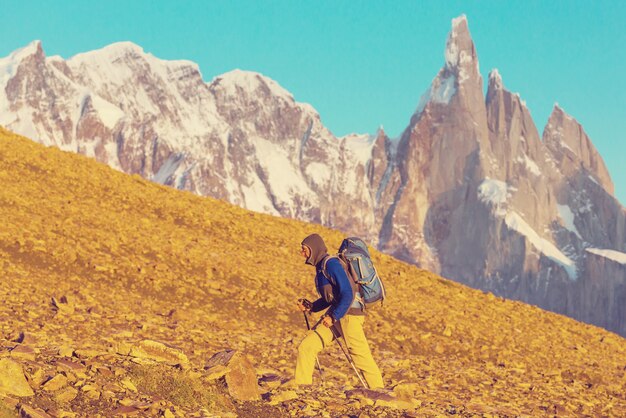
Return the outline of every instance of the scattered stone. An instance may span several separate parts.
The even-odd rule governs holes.
[[[72,387],[65,387],[55,394],[55,399],[60,403],[66,403],[71,401],[76,398],[78,392],[79,391]]]
[[[127,416],[131,416],[138,415],[140,411],[140,410],[131,406],[126,406],[122,405],[111,412],[115,416],[120,416],[124,415]]]
[[[108,378],[113,377],[113,373],[109,368],[105,367],[97,367],[97,372],[103,376]]]
[[[59,359],[56,363],[57,366],[62,370],[77,372],[84,372],[86,369],[84,365],[66,358],[62,358],[64,359]]]
[[[51,302],[52,305],[59,314],[65,314],[70,315],[74,313],[75,311],[75,307],[71,304],[69,304],[67,298],[64,296],[57,300],[56,298],[52,297]]]
[[[249,360],[240,352],[236,350],[228,350],[217,353],[207,361],[205,368],[209,373],[217,367],[221,374],[222,372],[221,366],[225,369],[223,375],[230,395],[237,400],[248,401],[260,400],[260,394],[257,382],[255,370]]]
[[[0,359],[0,395],[12,395],[22,397],[26,397],[35,395],[32,389],[29,385],[20,364],[8,358]]]
[[[173,365],[179,365],[184,368],[189,367],[189,361],[186,355],[182,351],[159,342],[151,340],[142,340],[131,348],[130,352],[130,356],[142,359],[146,359],[168,364]]]
[[[63,357],[72,357],[74,353],[74,349],[68,346],[61,346],[59,349],[58,354]]]
[[[20,344],[11,350],[10,355],[13,359],[14,358],[22,360],[27,360],[34,361],[36,357],[36,353],[34,348],[30,346],[26,345],[22,345]]]
[[[267,374],[262,376],[259,380],[259,384],[260,384],[267,387],[271,389],[273,389],[277,388],[281,386],[281,377],[275,374]]]
[[[114,348],[114,352],[118,354],[125,355],[130,355],[131,351],[133,347],[131,344],[124,342],[119,342]]]
[[[54,392],[66,386],[68,381],[66,376],[62,374],[58,374],[52,378],[45,383],[44,382],[43,388],[45,391],[50,392]]]
[[[97,400],[100,398],[101,394],[101,392],[96,390],[90,390],[85,392],[85,396],[90,399],[93,400]]]
[[[1,402],[8,408],[12,410],[16,409],[20,402],[20,400],[9,396],[3,396],[5,397],[0,397],[0,402]]]
[[[129,379],[131,378],[125,378],[120,382],[123,387],[131,391],[132,392],[137,393],[137,389],[133,382]]]
[[[80,350],[75,350],[75,354],[80,358],[85,359],[89,359],[94,357],[101,356],[106,354],[101,351],[92,349],[82,349]]]
[[[20,417],[23,418],[52,418],[51,416],[44,411],[40,409],[34,408],[27,405],[22,405],[20,408]]]
[[[296,391],[290,390],[286,390],[288,391],[282,391],[278,393],[274,394],[271,395],[270,405],[276,405],[280,403],[298,398],[298,395]]]
[[[165,409],[163,412],[162,416],[165,418],[175,418],[175,415],[172,413],[170,409]]]

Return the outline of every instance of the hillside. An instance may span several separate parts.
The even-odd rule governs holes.
[[[398,416],[402,412],[344,396],[344,391],[358,384],[336,346],[319,355],[327,380],[326,386],[299,390],[295,399],[288,400],[293,389],[262,384],[263,400],[249,405],[229,400],[203,368],[213,354],[228,348],[240,350],[252,360],[258,377],[291,377],[297,345],[305,332],[303,317],[291,307],[298,297],[314,298],[311,270],[298,255],[301,238],[317,231],[335,248],[343,235],[316,225],[250,212],[223,202],[168,188],[116,171],[83,156],[44,147],[0,128],[0,294],[4,301],[0,306],[0,362],[8,357],[21,366],[35,396],[5,397],[0,416],[15,416],[19,410],[53,416],[226,416],[228,411],[242,416],[325,415]],[[372,310],[365,327],[387,386],[414,405],[413,416],[459,415],[464,416],[622,416],[626,415],[626,340],[612,333],[522,303],[501,299],[447,280],[374,251],[374,260],[388,288],[388,303]],[[154,340],[177,348],[190,359],[187,367],[154,366],[127,355],[129,347],[142,340]],[[0,366],[0,394],[5,387]]]

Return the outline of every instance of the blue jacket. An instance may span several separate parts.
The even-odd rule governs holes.
[[[359,303],[355,301],[355,291],[359,291],[352,284],[351,280],[347,275],[341,263],[338,259],[333,257],[328,260],[326,266],[326,271],[330,279],[327,278],[322,271],[324,260],[321,260],[316,266],[316,271],[315,282],[320,298],[314,302],[311,311],[318,312],[330,306],[328,313],[336,322],[344,317],[351,307],[355,308],[349,313],[363,314],[363,311]]]

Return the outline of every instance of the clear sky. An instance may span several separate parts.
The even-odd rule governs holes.
[[[136,0],[91,2],[66,0],[61,2],[0,0],[0,58],[36,39],[41,40],[46,54],[68,58],[77,53],[100,48],[116,41],[132,41],[161,59],[187,59],[198,63],[206,81],[235,68],[259,72],[272,78],[292,93],[297,101],[311,103],[320,114],[323,122],[337,137],[353,132],[374,133],[381,124],[391,137],[399,135],[406,126],[423,93],[444,63],[444,49],[452,18],[465,13],[476,46],[484,80],[491,68],[498,68],[507,89],[519,93],[526,102],[541,133],[555,101],[581,123],[605,160],[616,187],[616,195],[622,203],[626,202],[626,1],[416,1],[347,1],[329,0],[303,1],[150,1]]]

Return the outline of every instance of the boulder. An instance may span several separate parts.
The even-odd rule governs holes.
[[[10,359],[5,358],[0,360],[0,395],[12,395],[22,397],[32,396],[35,394],[29,385],[24,375],[21,365]]]
[[[62,374],[58,374],[49,380],[43,385],[43,389],[48,392],[54,392],[66,386],[68,382],[68,380],[66,376]]]
[[[151,340],[143,340],[131,347],[130,356],[140,359],[145,359],[167,364],[172,365],[178,365],[184,368],[189,368],[189,361],[186,355],[182,351],[159,342]]]
[[[78,394],[78,390],[72,387],[65,387],[55,394],[55,398],[58,403],[66,403],[71,401],[76,398]]]
[[[246,401],[260,400],[260,395],[255,370],[250,362],[242,353],[235,350],[227,350],[215,354],[207,362],[205,369],[214,378],[224,378],[230,395],[237,400]]]

